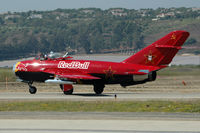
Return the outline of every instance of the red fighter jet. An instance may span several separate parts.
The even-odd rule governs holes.
[[[156,72],[161,69],[167,67],[188,37],[189,33],[185,31],[173,31],[162,38],[133,55],[121,62],[107,62],[103,61],[81,60],[75,60],[70,57],[59,57],[57,58],[41,56],[32,60],[28,60],[19,62],[15,64],[13,69],[17,77],[23,82],[28,83],[29,87],[29,91],[31,94],[35,94],[37,90],[36,87],[32,86],[33,82],[58,83],[64,94],[73,94],[73,84],[88,84],[94,86],[94,91],[96,94],[100,94],[104,91],[105,84],[119,84],[124,87],[131,85],[141,84],[152,81],[156,80]]]

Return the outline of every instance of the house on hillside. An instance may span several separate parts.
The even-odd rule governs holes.
[[[4,19],[6,20],[12,18],[19,18],[21,16],[19,15],[6,15]]]
[[[86,10],[82,10],[82,12],[88,14],[92,14],[94,11],[93,10],[85,9]]]
[[[192,8],[192,11],[200,11],[200,8]]]
[[[126,11],[125,13],[123,9],[113,9],[110,11],[112,15],[117,16],[121,16],[119,17],[123,16],[127,16],[127,15]]]
[[[33,14],[29,16],[28,19],[36,19],[34,18],[42,19],[43,18],[41,14]]]
[[[158,18],[163,18],[167,16],[171,16],[171,17],[175,16],[175,13],[173,12],[169,12],[167,13],[162,13],[155,16]]]

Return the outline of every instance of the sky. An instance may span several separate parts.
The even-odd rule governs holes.
[[[20,12],[32,10],[37,10],[41,11],[52,10],[59,8],[65,9],[84,8],[92,7],[104,9],[119,7],[130,9],[152,8],[155,9],[159,7],[169,8],[172,7],[200,7],[200,0],[0,0],[0,12],[5,12],[9,11],[14,12]]]

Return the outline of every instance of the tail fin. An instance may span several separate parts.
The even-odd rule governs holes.
[[[167,65],[171,62],[173,58],[176,54],[181,48],[181,47],[188,37],[189,36],[189,32],[183,31],[173,31],[150,45],[123,61],[123,63],[128,63],[144,65],[153,66],[158,66]]]

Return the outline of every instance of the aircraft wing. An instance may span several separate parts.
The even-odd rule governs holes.
[[[63,79],[68,79],[72,80],[79,79],[89,80],[96,79],[101,79],[98,77],[96,77],[86,73],[79,72],[79,73],[71,71],[73,72],[71,72],[63,71],[55,69],[45,69],[44,72],[47,73],[53,74],[57,76],[58,78]]]

